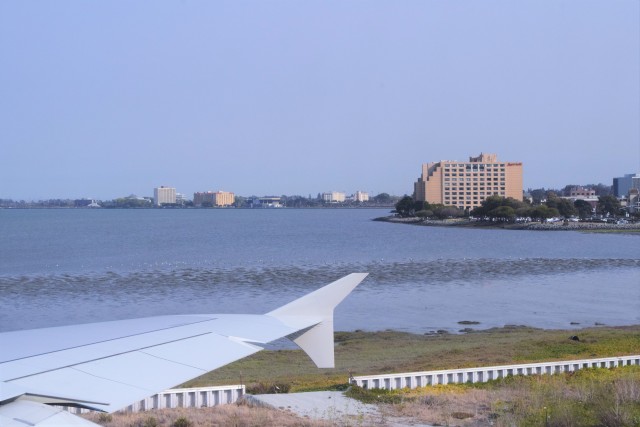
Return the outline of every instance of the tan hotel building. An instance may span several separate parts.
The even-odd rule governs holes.
[[[499,162],[496,154],[481,154],[477,157],[470,157],[469,162],[443,161],[422,165],[422,175],[414,184],[414,199],[418,201],[426,201],[433,204],[442,204],[456,207],[463,209],[472,209],[480,205],[483,200],[492,195],[496,195],[513,198],[521,201],[523,197],[523,179],[521,162]]]
[[[201,206],[205,203],[208,203],[212,206],[228,206],[232,205],[235,201],[235,197],[234,193],[221,191],[215,192],[209,191],[207,192],[198,192],[194,193],[194,199],[193,201],[195,206]]]

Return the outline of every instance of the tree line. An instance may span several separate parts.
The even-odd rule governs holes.
[[[583,200],[573,201],[559,197],[554,192],[548,192],[546,200],[536,205],[527,202],[495,195],[487,198],[477,207],[470,211],[457,208],[457,207],[418,201],[409,196],[404,196],[396,205],[396,213],[403,217],[417,217],[441,219],[470,216],[483,219],[502,222],[514,222],[518,218],[528,218],[543,221],[549,218],[563,218],[578,217],[582,219],[590,218],[593,214],[593,208],[591,204]],[[614,195],[604,195],[598,197],[596,213],[608,216],[617,216],[621,214],[622,207],[619,200]]]

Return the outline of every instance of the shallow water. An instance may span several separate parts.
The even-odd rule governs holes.
[[[370,272],[369,277],[336,310],[337,330],[369,330],[390,329],[425,332],[442,329],[454,332],[468,326],[457,323],[464,320],[481,322],[475,328],[520,324],[548,328],[584,327],[596,324],[619,325],[640,323],[640,240],[639,236],[590,234],[574,232],[546,232],[419,227],[370,221],[388,212],[381,210],[0,210],[0,330],[9,330],[174,313],[263,313],[350,272]]]

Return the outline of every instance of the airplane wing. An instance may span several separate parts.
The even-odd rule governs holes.
[[[0,426],[49,425],[69,425],[88,422],[49,405],[75,406],[110,412],[114,412],[130,404],[261,350],[265,344],[283,337],[288,337],[304,350],[319,367],[333,367],[333,309],[366,277],[367,273],[353,273],[264,315],[217,314],[164,316],[20,331],[0,333]]]

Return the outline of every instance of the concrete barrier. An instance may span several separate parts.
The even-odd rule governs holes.
[[[587,368],[611,368],[630,365],[640,365],[640,355],[615,357],[525,364],[485,367],[430,371],[363,376],[350,377],[350,383],[366,389],[385,389],[389,390],[405,388],[415,388],[441,384],[452,384],[485,382],[502,378],[512,375],[533,375],[554,374],[574,371]]]
[[[194,388],[172,389],[167,390],[134,403],[118,412],[139,412],[152,409],[173,408],[206,407],[211,407],[226,404],[235,403],[245,395],[245,385],[231,385],[227,386],[221,386]],[[75,414],[87,413],[90,410],[72,407],[62,407],[68,411]]]

